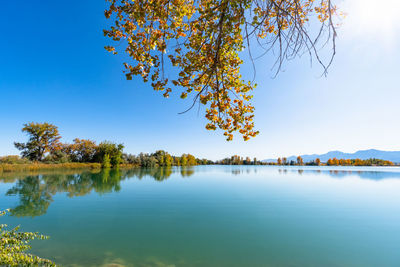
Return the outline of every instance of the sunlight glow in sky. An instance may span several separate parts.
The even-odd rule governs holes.
[[[359,36],[381,40],[387,46],[394,48],[398,40],[400,29],[400,17],[399,13],[400,7],[400,1],[396,0],[386,0],[382,1],[370,0],[345,0],[340,6],[347,15],[344,21],[344,26],[347,32],[344,34]]]

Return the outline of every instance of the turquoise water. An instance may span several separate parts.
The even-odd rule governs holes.
[[[38,231],[52,237],[46,241],[35,241],[33,253],[54,260],[63,266],[394,266],[400,266],[400,168],[313,167],[227,166],[199,166],[194,168],[144,169],[95,173],[85,172],[81,173],[61,172],[27,176],[7,174],[0,175],[0,209],[13,208],[9,216],[1,218],[1,222],[14,226],[20,224],[25,231]]]

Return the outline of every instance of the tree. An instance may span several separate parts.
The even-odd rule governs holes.
[[[96,153],[97,149],[97,146],[95,142],[91,140],[87,139],[82,139],[76,138],[72,141],[74,142],[71,146],[70,150],[74,161],[81,162],[92,162]]]
[[[166,152],[162,150],[159,150],[154,153],[153,152],[153,156],[157,159],[159,167],[160,166],[164,166],[166,165],[165,163],[165,159],[167,152]]]
[[[28,143],[21,143],[15,142],[14,144],[17,149],[21,150],[22,157],[27,158],[31,160],[38,161],[42,161],[46,153],[58,151],[61,147],[61,143],[59,141],[60,137],[57,126],[47,123],[37,123],[32,122],[23,125],[22,132],[26,133],[29,137]]]
[[[165,166],[171,166],[173,161],[173,159],[171,155],[167,153],[165,156]]]
[[[318,167],[319,166],[321,162],[319,158],[316,158],[315,163]]]
[[[250,102],[252,97],[251,92],[257,85],[252,82],[243,80],[240,73],[240,67],[243,61],[239,53],[247,48],[249,53],[250,60],[254,61],[251,49],[253,43],[261,46],[262,54],[277,49],[275,66],[279,72],[284,61],[306,52],[317,60],[323,67],[325,72],[331,63],[335,52],[336,27],[333,21],[338,9],[328,0],[208,0],[161,0],[157,1],[137,0],[133,1],[123,0],[107,0],[111,3],[104,15],[114,21],[110,29],[104,31],[104,35],[109,37],[121,47],[121,41],[126,41],[123,49],[129,56],[132,62],[124,62],[126,77],[129,81],[138,74],[147,83],[150,79],[154,90],[163,91],[165,97],[169,97],[173,87],[180,88],[181,98],[186,98],[189,94],[193,94],[193,101],[189,111],[197,102],[206,106],[205,117],[209,120],[206,126],[208,130],[222,129],[228,141],[233,139],[233,132],[238,131],[246,140],[257,135],[258,131],[254,130],[253,114],[254,108]],[[318,40],[323,47],[330,40],[332,45],[332,53],[325,64],[318,53],[319,49]],[[178,77],[168,78],[165,72],[166,64],[177,69]],[[309,31],[310,20],[318,21],[321,30]],[[105,49],[117,55],[116,47],[106,46]],[[316,32],[316,37],[311,36],[310,32]]]
[[[105,155],[109,156],[112,167],[118,167],[119,165],[122,161],[122,152],[124,147],[123,144],[118,144],[107,141],[105,141],[101,143],[96,147],[96,153],[94,156],[95,161],[100,162],[104,160]]]
[[[187,154],[187,161],[186,165],[188,166],[192,166],[197,165],[197,163],[196,159],[193,155],[189,154]]]
[[[280,165],[282,165],[282,159],[279,157],[277,160],[277,164]]]
[[[102,164],[102,168],[107,169],[109,169],[111,166],[110,158],[109,154],[104,154]]]
[[[298,156],[297,159],[297,164],[299,165],[303,165],[303,160],[301,156]]]
[[[181,157],[181,164],[179,165],[183,166],[186,166],[188,162],[187,157],[184,153]]]

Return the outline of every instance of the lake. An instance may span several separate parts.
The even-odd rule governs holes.
[[[45,172],[35,175],[5,173],[0,175],[0,209],[13,208],[8,216],[0,218],[1,222],[12,226],[21,225],[23,231],[36,231],[51,236],[50,240],[34,242],[32,252],[40,256],[51,259],[63,266],[292,266],[400,266],[400,169],[395,167],[289,167],[267,166],[197,166],[184,168],[163,168],[103,171],[99,173],[69,171]]]

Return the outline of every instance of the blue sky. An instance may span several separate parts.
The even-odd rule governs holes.
[[[253,103],[256,108],[256,127],[262,132],[256,138],[244,143],[238,134],[232,142],[226,142],[221,132],[211,132],[204,129],[206,121],[197,109],[182,115],[177,115],[191,104],[174,97],[167,99],[139,79],[126,81],[122,72],[122,58],[106,52],[103,47],[110,43],[103,35],[102,30],[108,23],[104,17],[105,1],[38,1],[7,1],[2,5],[3,14],[0,18],[2,38],[0,45],[0,155],[18,154],[12,142],[26,140],[20,130],[23,123],[31,121],[54,123],[58,126],[65,142],[70,142],[76,137],[93,139],[97,141],[108,140],[124,143],[129,153],[151,152],[157,149],[163,149],[178,155],[189,151],[199,157],[217,159],[236,154],[264,159],[296,154],[321,153],[331,150],[341,150],[347,152],[371,148],[387,150],[400,150],[400,107],[399,72],[400,52],[397,48],[400,44],[400,20],[395,11],[400,7],[396,0],[382,1],[393,8],[379,10],[372,0],[349,0],[339,2],[348,15],[339,31],[336,57],[327,77],[320,77],[321,69],[317,64],[310,66],[308,58],[304,57],[286,63],[281,73],[273,80],[272,59],[267,57],[257,61],[257,86]],[[244,64],[243,76],[252,77],[249,64]]]

